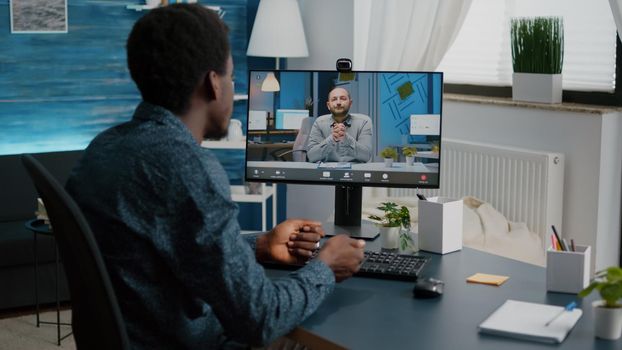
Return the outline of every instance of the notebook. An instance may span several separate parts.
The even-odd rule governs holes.
[[[548,327],[544,325],[562,311],[565,307],[510,300],[508,300],[479,325],[479,332],[527,340],[551,343],[561,343],[582,315],[582,310],[576,308],[571,311],[566,311],[552,322]]]
[[[499,286],[509,279],[509,276],[494,275],[481,273],[477,273],[467,278],[467,283],[476,283],[492,285]]]

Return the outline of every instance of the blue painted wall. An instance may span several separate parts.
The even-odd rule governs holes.
[[[83,149],[94,136],[103,129],[129,119],[134,107],[139,100],[139,95],[126,70],[124,43],[132,24],[140,17],[139,13],[125,9],[125,3],[118,1],[69,1],[68,13],[69,29],[68,34],[10,34],[9,5],[8,0],[0,0],[0,7],[0,32],[0,150],[0,154],[14,154],[28,152],[46,152]]]
[[[136,105],[140,100],[140,96],[128,73],[126,66],[125,42],[133,24],[144,13],[125,9],[126,4],[137,4],[143,1],[93,0],[70,0],[68,10],[69,33],[65,34],[10,34],[9,0],[0,0],[0,114],[0,156],[10,154],[66,151],[84,149],[95,135],[107,128],[130,119]],[[247,0],[214,0],[206,3],[222,7],[226,12],[224,19],[229,27],[235,71],[237,93],[246,94],[248,90],[247,75],[247,43],[259,0],[249,0],[251,6],[247,6]],[[232,183],[241,184],[244,164],[244,151],[218,151],[217,155],[227,171]],[[261,226],[259,205],[241,205],[240,222],[245,229],[256,229]],[[246,101],[235,102],[233,117],[241,120],[246,127]],[[279,202],[279,216],[281,220],[285,215],[284,195],[285,190],[283,185]],[[271,69],[274,60],[258,59],[259,64]],[[3,172],[11,172],[16,170],[2,168]]]
[[[49,152],[84,149],[93,137],[104,129],[129,119],[141,98],[126,68],[125,42],[134,22],[145,13],[128,10],[124,6],[140,1],[101,1],[77,0],[69,1],[68,12],[69,30],[67,34],[10,34],[9,1],[0,0],[0,18],[8,19],[0,22],[0,145],[0,155],[9,154]],[[247,27],[246,16],[246,0],[209,1],[210,5],[220,6],[226,11],[225,20],[229,26],[236,76],[241,78],[236,83],[237,93],[247,94],[246,69]],[[237,169],[231,173],[233,179],[240,178],[238,169],[243,157],[227,157],[228,169]],[[247,104],[243,101],[235,104],[234,117],[245,121]]]

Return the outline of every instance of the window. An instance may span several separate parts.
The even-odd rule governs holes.
[[[616,92],[616,26],[607,0],[474,0],[463,26],[454,43],[437,69],[445,73],[445,82],[449,84],[464,84],[503,87],[511,86],[512,74],[509,21],[513,17],[560,16],[564,18],[565,43],[564,48],[563,84],[565,91],[585,91],[611,94]]]

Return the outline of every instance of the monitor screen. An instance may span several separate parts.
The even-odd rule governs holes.
[[[261,91],[261,83],[269,71],[250,71],[248,129],[245,178],[250,181],[305,183],[344,184],[370,186],[439,188],[443,75],[439,72],[373,72],[363,71],[343,73],[335,71],[273,71],[280,85],[280,91]],[[256,111],[266,111],[268,123],[262,128],[258,128],[258,123],[252,121]]]
[[[259,130],[260,131],[267,129],[268,112],[261,110],[249,110],[248,115],[248,130],[255,131]]]
[[[275,129],[280,130],[299,130],[301,127],[303,119],[309,117],[309,111],[305,109],[300,110],[292,109],[277,109],[275,117]]]

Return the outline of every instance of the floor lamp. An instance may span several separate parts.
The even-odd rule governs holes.
[[[247,54],[249,56],[266,57],[275,57],[275,66],[278,71],[279,67],[279,58],[308,57],[308,50],[300,11],[297,0],[261,0],[259,4],[249,43]]]

